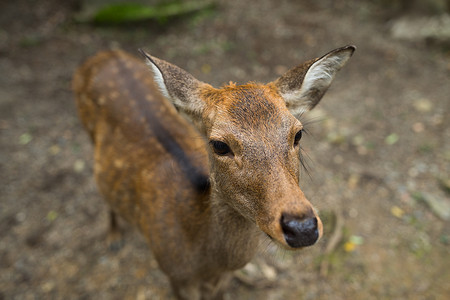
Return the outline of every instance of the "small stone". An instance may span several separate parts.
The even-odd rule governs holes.
[[[368,154],[368,150],[367,147],[360,145],[362,146],[359,146],[356,148],[358,155],[363,156],[367,155]]]
[[[432,110],[433,108],[433,104],[430,100],[423,98],[415,101],[414,104],[413,103],[415,109],[419,112],[428,112]]]
[[[83,160],[79,159],[77,160],[76,160],[73,166],[74,170],[76,173],[80,173],[84,170],[85,166],[85,162]]]
[[[360,176],[357,174],[351,174],[349,178],[347,183],[348,183],[349,190],[350,189],[355,189],[358,185],[360,180]]]
[[[41,289],[45,292],[47,293],[51,291],[55,288],[55,283],[52,281],[48,281],[46,282],[41,285]]]
[[[265,263],[260,265],[261,271],[263,273],[264,277],[268,279],[269,280],[275,280],[277,275],[275,268],[274,268]]]
[[[416,133],[420,133],[424,131],[425,129],[425,128],[424,124],[420,122],[417,122],[412,125],[412,130]]]
[[[253,263],[249,263],[242,269],[247,275],[251,276],[255,276],[258,271],[256,265]]]

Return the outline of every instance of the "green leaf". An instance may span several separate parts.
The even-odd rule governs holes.
[[[163,21],[170,17],[173,17],[182,15],[209,8],[214,4],[210,1],[190,1],[184,2],[176,1],[174,2],[164,3],[154,6],[136,3],[124,3],[112,4],[102,8],[95,13],[92,19],[95,23],[104,24],[118,24],[128,22],[133,22],[151,19],[155,19],[159,21]]]
[[[385,138],[385,143],[388,145],[392,145],[396,143],[399,139],[399,136],[395,133],[393,133],[389,135]]]
[[[46,217],[47,220],[49,221],[53,221],[58,217],[58,213],[56,211],[50,210],[52,211],[49,211]]]
[[[29,143],[33,139],[30,133],[26,133],[22,134],[19,138],[19,142],[21,145],[25,145]]]
[[[363,237],[354,235],[352,235],[351,237],[350,235],[349,241],[354,244],[357,245],[362,245],[364,241]]]

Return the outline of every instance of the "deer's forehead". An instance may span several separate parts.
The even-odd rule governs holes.
[[[301,125],[299,121],[289,112],[284,101],[278,94],[278,93],[267,86],[251,85],[243,86],[229,86],[215,91],[215,97],[209,97],[210,101],[215,101],[208,106],[213,109],[208,121],[209,133],[211,139],[217,139],[226,141],[228,143],[237,143],[242,151],[257,157],[261,157],[261,152],[270,153],[278,151],[283,152],[281,148],[285,147],[289,138]]]
[[[231,85],[215,90],[215,94],[212,98],[213,104],[216,110],[216,116],[223,121],[229,122],[242,127],[246,127],[255,129],[261,126],[268,127],[274,126],[278,127],[292,117],[288,111],[283,100],[274,88],[268,86],[253,84],[248,84],[239,86]]]

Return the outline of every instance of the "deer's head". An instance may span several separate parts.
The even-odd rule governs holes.
[[[253,83],[242,85],[230,84],[219,89],[213,87],[196,79],[185,71],[171,64],[144,53],[153,72],[154,78],[164,95],[174,104],[176,108],[190,118],[207,140],[209,149],[210,178],[214,197],[232,208],[244,217],[253,222],[270,237],[287,248],[300,248],[314,244],[322,234],[322,224],[314,208],[306,198],[299,186],[300,158],[300,146],[303,130],[303,126],[298,117],[315,107],[330,85],[337,72],[348,60],[355,50],[355,46],[347,46],[332,51],[322,57],[308,61],[292,69],[278,79],[265,85]]]

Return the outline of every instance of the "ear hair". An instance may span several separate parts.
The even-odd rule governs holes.
[[[174,104],[174,106],[195,121],[198,119],[204,106],[203,101],[200,96],[200,88],[206,84],[201,82],[184,70],[161,59],[151,56],[142,50],[139,50],[141,54],[145,57],[147,63],[153,72],[154,80],[157,84],[163,95]]]
[[[154,78],[153,76],[155,82],[158,86],[161,92],[165,97],[170,99],[170,96],[165,84],[163,75],[160,69],[159,69],[151,56],[141,49],[138,49],[138,50],[142,56],[146,59],[146,63],[151,69],[154,75]]]
[[[294,115],[298,116],[305,112],[310,110],[317,105],[329,87],[336,74],[346,63],[353,53],[356,47],[352,46],[348,46],[336,49],[319,58],[305,62],[305,63],[292,69],[274,82],[279,91],[280,95],[284,98],[287,106]]]

